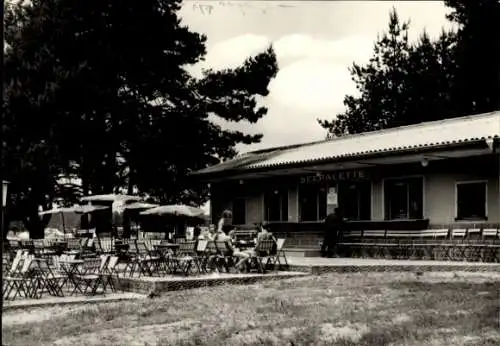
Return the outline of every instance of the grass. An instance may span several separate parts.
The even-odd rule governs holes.
[[[59,307],[7,312],[3,316],[3,345],[184,345],[340,345],[344,346],[375,345],[500,345],[499,297],[500,283],[497,278],[478,274],[465,274],[426,273],[420,276],[409,273],[360,273],[356,274],[332,274],[269,282],[246,286],[223,286],[168,293],[158,298],[135,301],[73,307]],[[38,320],[24,317],[38,313]]]

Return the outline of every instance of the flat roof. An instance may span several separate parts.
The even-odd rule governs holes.
[[[192,173],[194,175],[207,175],[229,171],[244,171],[256,169],[276,169],[289,165],[304,164],[304,165],[339,159],[358,158],[375,154],[394,153],[410,150],[430,149],[484,141],[491,139],[500,138],[500,111],[467,116],[386,129],[344,136],[312,142],[271,148],[249,152],[239,155],[234,158]]]

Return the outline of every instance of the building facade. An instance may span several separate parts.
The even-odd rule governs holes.
[[[316,231],[320,229],[322,221],[335,207],[339,207],[352,226],[364,229],[421,229],[431,227],[498,227],[500,220],[500,112],[485,114],[426,123],[342,137],[323,141],[251,152],[222,163],[194,173],[196,177],[210,183],[212,215],[214,223],[225,208],[233,210],[233,224],[246,227],[258,222],[267,222],[275,232]]]

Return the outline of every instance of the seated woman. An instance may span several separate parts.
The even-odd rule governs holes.
[[[237,270],[241,272],[242,271],[244,270],[243,266],[248,258],[251,256],[245,252],[240,251],[239,249],[234,246],[232,241],[230,237],[221,230],[219,230],[216,235],[214,239],[214,241],[219,242],[225,242],[229,251],[230,251],[230,255],[234,257],[237,257],[239,260],[235,266]],[[209,264],[213,264],[213,259],[209,259]]]
[[[255,241],[255,247],[251,249],[244,251],[248,256],[246,260],[245,258],[243,261],[247,261],[249,257],[254,257],[258,255],[256,249],[257,251],[260,242],[264,240],[268,240],[272,239],[274,242],[274,248],[276,247],[277,242],[275,238],[272,233],[268,232],[264,227],[263,224],[259,224],[258,227],[258,232],[257,236],[254,241]],[[276,250],[274,249],[270,251],[272,252],[271,253]],[[238,262],[237,266],[238,265],[243,265]],[[241,259],[240,262],[242,261]]]

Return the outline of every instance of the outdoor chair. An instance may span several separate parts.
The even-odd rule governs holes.
[[[92,259],[85,259],[82,266],[82,271],[74,276],[75,280],[75,287],[72,293],[72,296],[77,290],[83,294],[87,294],[89,290],[92,295],[96,294],[99,286],[104,287],[104,284],[102,279],[101,270],[103,268],[102,259],[100,258],[94,258]]]
[[[58,272],[54,272],[49,264],[49,259],[43,258],[34,260],[33,277],[33,283],[31,295],[36,298],[40,298],[46,290],[50,295],[62,297],[63,293],[62,288],[66,278],[68,278],[63,274]]]
[[[205,263],[207,246],[208,244],[208,240],[201,239],[197,241],[195,254],[193,256],[197,266],[199,272],[201,273],[206,272],[206,268]]]
[[[118,273],[117,268],[119,260],[118,256],[109,256],[108,260],[106,261],[106,265],[102,269],[100,273],[101,277],[101,279],[103,282],[103,288],[105,292],[107,285],[109,285],[112,291],[116,291],[116,286],[114,282],[116,280],[118,280]]]
[[[205,272],[208,272],[212,270],[218,270],[216,263],[216,259],[218,255],[218,251],[215,245],[215,241],[209,240],[206,247],[205,254],[204,258],[202,260],[202,264],[201,264],[203,267]]]
[[[232,254],[232,250],[229,245],[227,241],[215,241],[215,246],[217,250],[217,255],[215,259],[216,264],[218,269],[224,269],[228,273],[230,272],[230,268],[234,267],[237,261],[233,258]]]
[[[98,244],[99,248],[98,249],[100,254],[113,254],[114,252],[114,242],[112,238],[98,238]]]
[[[285,251],[284,250],[284,246],[286,239],[284,238],[278,238],[276,242],[276,251],[273,255],[271,252],[271,256],[270,263],[276,270],[283,268],[287,270],[289,265],[288,264]],[[282,258],[283,262],[282,264],[281,260]]]
[[[188,242],[180,243],[179,248],[174,256],[171,256],[169,262],[171,271],[175,274],[178,271],[185,275],[188,275],[192,269],[193,264],[198,267],[197,255],[196,252],[196,241],[190,241]]]
[[[272,262],[272,256],[271,254],[275,243],[273,239],[265,239],[267,240],[262,240],[258,242],[256,247],[254,253],[250,256],[249,261],[251,268],[256,268],[259,273],[265,273],[267,269]]]
[[[128,266],[130,269],[130,275],[131,277],[137,270],[139,277],[143,274],[151,276],[153,275],[153,270],[158,268],[158,262],[160,258],[151,254],[143,241],[136,241],[135,247],[136,253],[131,252],[131,257]]]
[[[5,300],[9,299],[11,293],[14,292],[13,300],[18,296],[31,297],[31,290],[33,279],[32,274],[30,270],[33,259],[33,255],[28,255],[25,253],[23,253],[19,261],[15,266],[14,262],[10,274],[3,278],[3,297]]]
[[[91,257],[95,256],[95,245],[94,238],[84,238],[87,240],[83,243],[82,244],[82,251],[80,255],[82,258]]]

